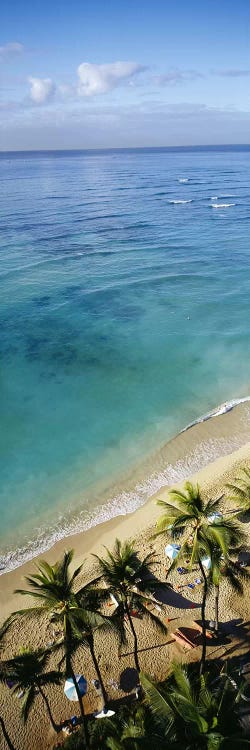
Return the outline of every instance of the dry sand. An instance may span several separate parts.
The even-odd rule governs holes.
[[[85,559],[83,580],[90,579],[94,571],[94,562],[90,554],[103,552],[103,545],[112,547],[115,537],[133,539],[140,556],[146,554],[151,547],[155,551],[160,562],[157,572],[162,581],[166,576],[166,560],[164,556],[165,539],[161,537],[152,542],[152,532],[160,510],[156,505],[154,496],[142,507],[132,514],[119,517],[79,534],[59,542],[43,556],[52,563],[62,555],[64,550],[73,547],[75,551],[74,566]],[[197,576],[196,572],[180,578],[176,572],[171,579],[175,590],[168,594],[160,616],[167,622],[168,634],[165,638],[141,620],[134,620],[139,640],[141,669],[160,679],[164,677],[173,658],[184,659],[199,659],[200,647],[187,654],[172,641],[171,634],[178,625],[191,623],[194,617],[200,616],[201,587],[197,585],[192,591],[186,587],[187,581],[192,582]],[[20,701],[5,687],[0,688],[1,714],[5,719],[10,735],[17,750],[47,749],[53,747],[55,736],[50,727],[40,695],[25,728],[19,720]],[[126,691],[117,688],[129,677],[128,669],[133,668],[132,643],[131,638],[121,658],[118,658],[114,636],[97,636],[95,640],[96,652],[110,698],[115,699],[124,695]],[[198,481],[205,496],[218,496],[223,492],[228,481],[233,481],[240,467],[250,465],[250,442],[246,442],[240,449],[213,462],[192,476],[192,481]],[[208,649],[208,655],[225,656],[226,652],[230,654],[245,653],[247,646],[247,624],[249,616],[249,592],[246,588],[244,598],[231,593],[227,584],[222,584],[220,598],[220,620],[224,622],[243,620],[244,624],[238,629],[238,637],[221,646],[211,645]],[[12,627],[11,636],[7,638],[2,656],[6,657],[18,652],[21,645],[44,646],[52,640],[52,626],[47,622],[25,621],[23,617]],[[32,561],[15,570],[0,577],[0,586],[1,621],[14,610],[31,603],[30,599],[12,594],[14,589],[24,586],[23,576],[34,571],[34,562]],[[86,710],[98,709],[98,697],[92,684],[95,674],[88,652],[82,649],[77,655],[75,669],[87,677],[89,688],[85,703]],[[63,687],[48,688],[47,693],[56,722],[77,713],[77,704],[70,704],[63,694]],[[208,617],[213,618],[213,596],[209,597],[207,612]],[[199,435],[209,429],[209,422],[199,426]],[[157,497],[166,497],[167,488],[157,491]],[[4,750],[8,747],[0,737],[0,749]],[[225,420],[225,416],[221,420],[220,437]],[[228,431],[230,417],[226,415]],[[244,529],[250,531],[249,524]],[[232,412],[231,421],[235,418]],[[183,590],[178,589],[181,583]]]

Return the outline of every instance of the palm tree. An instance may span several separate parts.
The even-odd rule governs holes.
[[[141,674],[141,681],[144,691],[143,701],[122,707],[113,718],[90,722],[90,747],[94,750],[151,750],[158,748],[165,750],[242,750],[242,748],[250,748],[250,741],[245,738],[242,730],[240,710],[246,697],[242,685],[237,685],[237,671],[230,673],[226,664],[220,673],[215,663],[203,676],[197,675],[196,665],[187,665],[173,664],[171,672],[163,684],[156,685],[145,675]],[[65,750],[81,750],[78,735],[73,735],[65,742]]]
[[[90,652],[98,679],[100,686],[100,692],[102,696],[103,706],[107,703],[108,697],[95,653],[94,644],[94,634],[99,630],[104,630],[109,627],[114,630],[113,623],[111,622],[111,618],[106,618],[107,623],[101,615],[99,624],[95,615],[92,619],[85,613],[79,615],[79,617],[75,616],[74,629],[71,634],[70,638],[66,640],[64,634],[51,649],[54,650],[63,647],[64,654],[61,660],[60,666],[64,660],[67,664],[67,659],[72,662],[73,658],[79,649],[80,647],[87,648]]]
[[[159,618],[147,609],[149,595],[155,592],[158,586],[166,586],[152,575],[152,569],[155,564],[154,556],[151,552],[141,562],[138,558],[132,543],[127,541],[123,543],[116,538],[113,552],[106,548],[107,558],[95,557],[98,562],[99,579],[105,583],[106,588],[98,587],[97,592],[101,597],[114,596],[118,605],[112,619],[119,625],[121,643],[127,643],[125,624],[127,618],[131,630],[134,642],[134,659],[136,668],[139,674],[140,668],[138,653],[138,640],[132,617],[132,610],[136,611],[157,626],[162,633],[166,635],[167,629]]]
[[[200,666],[201,674],[204,670],[206,655],[206,620],[205,616],[208,587],[208,581],[202,558],[207,556],[210,546],[214,543],[219,546],[223,553],[226,553],[229,544],[238,543],[239,539],[243,540],[244,536],[232,519],[225,520],[219,510],[221,497],[214,500],[203,501],[199,486],[186,482],[183,491],[174,489],[169,492],[168,501],[159,499],[156,504],[164,508],[164,512],[157,522],[157,534],[167,534],[174,539],[181,537],[180,551],[171,566],[170,570],[177,565],[180,559],[188,555],[190,559],[189,567],[191,571],[195,563],[199,565],[203,581],[203,594],[201,608],[202,630],[202,652]]]
[[[77,599],[74,589],[74,584],[82,569],[82,565],[75,569],[72,576],[69,571],[69,567],[73,557],[73,549],[65,553],[62,559],[51,566],[45,561],[40,561],[36,567],[38,572],[31,576],[27,576],[26,580],[30,587],[30,590],[16,590],[16,593],[22,594],[26,596],[30,595],[38,600],[38,605],[15,612],[9,620],[11,622],[18,615],[34,616],[37,617],[46,614],[50,616],[51,621],[56,621],[61,624],[62,632],[62,639],[65,652],[66,672],[67,677],[71,677],[74,684],[78,699],[83,726],[86,748],[88,744],[88,729],[81,695],[73,667],[71,652],[72,650],[71,645],[75,638],[75,630],[78,634],[79,611]],[[77,615],[78,619],[76,624]]]
[[[183,750],[183,747],[170,744],[171,737],[169,735],[167,745],[163,744],[163,736],[159,733],[150,713],[147,706],[140,702],[136,701],[128,705],[125,704],[119,708],[114,717],[110,718],[104,718],[97,721],[94,719],[90,720],[90,744],[91,750],[151,750],[159,746],[163,750]],[[80,750],[80,743],[77,734],[69,737],[65,743],[65,750]]]
[[[146,712],[144,707],[141,704],[122,706],[113,718],[104,718],[100,720],[91,722],[90,731],[91,749],[96,750],[102,750],[106,749],[113,750],[123,750],[126,748],[131,748],[131,750],[138,750],[137,738],[141,743],[144,738],[144,745],[145,749],[152,750],[152,743],[150,749],[146,739],[145,724],[145,716]]]
[[[91,583],[83,585],[76,595],[78,606],[78,613],[76,616],[76,622],[78,618],[80,642],[82,646],[87,647],[90,653],[100,686],[100,691],[102,696],[104,706],[108,699],[106,689],[103,680],[98,661],[95,653],[94,642],[95,635],[99,632],[104,633],[107,631],[117,632],[112,619],[100,612],[100,606],[103,599],[91,581]],[[106,592],[103,598],[106,599]]]
[[[188,750],[220,750],[241,750],[241,747],[250,747],[250,742],[243,739],[238,708],[242,697],[241,688],[225,674],[221,677],[212,680],[208,672],[199,676],[195,674],[193,665],[188,667],[175,663],[172,668],[172,673],[162,685],[157,686],[145,675],[141,676],[142,685],[154,719],[163,737],[167,737],[170,730],[172,731],[171,747],[175,747],[175,742],[180,743],[179,747]]]
[[[49,685],[60,684],[62,677],[61,673],[57,671],[45,671],[49,656],[48,651],[39,650],[35,651],[28,649],[23,649],[20,654],[11,659],[1,662],[0,667],[0,680],[6,683],[9,679],[13,684],[13,692],[18,694],[20,691],[24,693],[21,708],[21,716],[24,722],[28,719],[29,713],[34,704],[37,694],[40,694],[46,706],[50,721],[55,732],[60,731],[61,726],[56,723],[53,718],[48,700],[43,688]]]
[[[243,583],[245,580],[249,580],[250,576],[248,572],[237,563],[232,557],[234,557],[239,553],[240,549],[239,547],[233,547],[229,548],[226,557],[218,545],[212,544],[209,553],[211,564],[208,575],[209,583],[213,585],[215,589],[215,632],[218,636],[219,624],[219,593],[220,585],[223,579],[227,580],[234,591],[241,595],[244,593]]]
[[[233,501],[240,503],[240,508],[239,505],[235,512],[245,514],[249,512],[250,508],[250,470],[246,468],[242,468],[240,476],[236,477],[235,483],[227,483],[226,487],[232,492],[230,499]]]

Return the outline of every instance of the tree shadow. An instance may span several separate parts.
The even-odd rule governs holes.
[[[138,684],[138,673],[136,669],[134,668],[130,668],[128,667],[121,673],[120,678],[120,682],[119,686],[121,690],[126,693],[130,693]]]
[[[155,598],[161,603],[174,608],[179,609],[196,609],[201,607],[201,604],[188,599],[181,594],[174,591],[172,588],[168,587],[165,588],[158,586],[154,594]]]

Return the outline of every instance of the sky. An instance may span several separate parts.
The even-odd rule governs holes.
[[[250,143],[250,0],[198,0],[74,0],[11,0],[3,0],[1,8],[0,47],[0,150],[95,148],[192,145]]]

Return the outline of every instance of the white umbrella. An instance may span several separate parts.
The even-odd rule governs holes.
[[[112,603],[115,605],[116,609],[119,605],[119,604],[117,600],[113,594],[111,592],[110,596]]]
[[[98,719],[100,719],[110,717],[114,715],[115,713],[113,710],[103,709],[100,712],[95,714],[95,718]]]
[[[218,511],[219,512],[214,512],[210,515],[208,517],[209,522],[213,523],[218,521],[222,519],[223,517],[222,513]]]
[[[174,544],[167,544],[165,548],[165,555],[172,560],[174,560],[177,556],[180,549],[181,548],[180,545]]]
[[[78,701],[78,698],[74,683],[72,678],[68,678],[65,683],[64,688],[64,692],[67,698],[72,701]],[[76,679],[78,684],[79,690],[81,697],[82,697],[86,694],[87,690],[87,682],[85,678],[81,675],[76,675]]]
[[[210,557],[207,557],[202,559],[202,565],[208,570],[210,569],[211,565],[211,561]]]

